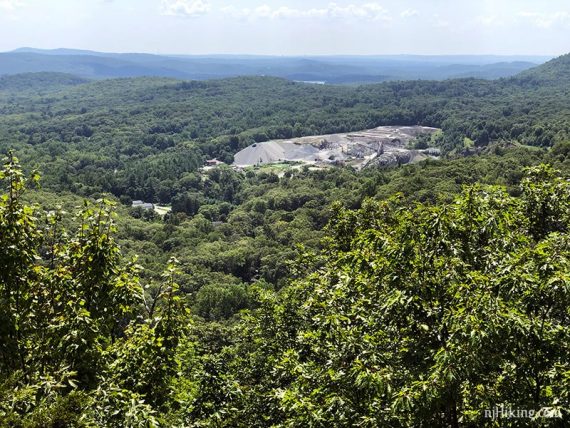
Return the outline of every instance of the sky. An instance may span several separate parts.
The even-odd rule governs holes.
[[[108,52],[143,52],[159,54],[251,54],[274,55],[329,55],[333,54],[366,55],[411,54],[434,55],[458,54],[535,55],[559,55],[570,51],[570,0],[335,0],[200,0],[0,0],[0,51],[7,51],[22,47],[87,49]]]

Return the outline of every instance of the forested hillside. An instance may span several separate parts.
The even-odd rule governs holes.
[[[4,154],[0,203],[0,427],[164,427],[495,426],[483,411],[502,405],[539,412],[535,423],[563,427],[570,416],[569,338],[570,114],[570,71],[567,55],[510,79],[395,82],[355,87],[305,85],[274,78],[241,78],[204,82],[154,78],[121,79],[90,82],[65,74],[43,73],[0,78],[0,151]],[[203,170],[204,160],[214,156],[228,163],[240,148],[268,139],[365,129],[381,125],[418,125],[442,128],[433,138],[416,143],[438,145],[444,155],[415,164],[356,171],[348,167],[256,167],[241,171],[225,165]],[[166,214],[130,206],[135,198],[172,207]],[[500,420],[501,426],[519,426],[515,420]]]
[[[71,188],[74,193],[88,196],[96,192],[107,192],[155,202],[170,202],[184,174],[196,171],[206,157],[217,157],[230,164],[234,153],[252,143],[270,139],[360,130],[382,125],[423,125],[442,128],[444,133],[438,144],[447,152],[460,152],[471,145],[486,146],[492,141],[517,141],[521,144],[546,147],[565,140],[568,135],[568,80],[552,76],[567,76],[569,72],[566,57],[561,57],[515,78],[492,81],[468,79],[439,82],[421,81],[390,83],[353,88],[308,85],[271,78],[243,78],[206,82],[178,82],[173,80],[144,78],[104,81],[80,84],[70,76],[41,74],[2,78],[0,85],[0,149],[14,148],[28,167],[42,166],[46,186],[55,190]],[[23,80],[28,87],[37,87],[38,78],[42,83],[42,90],[21,92]]]

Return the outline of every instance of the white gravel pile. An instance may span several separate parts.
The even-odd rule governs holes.
[[[242,167],[263,164],[273,163],[283,161],[314,161],[319,153],[318,149],[309,144],[305,144],[299,145],[292,142],[274,141],[267,141],[269,142],[258,143],[250,146],[237,153],[234,157],[234,165]]]
[[[357,132],[315,136],[302,137],[289,140],[280,140],[270,141],[254,144],[237,153],[234,157],[234,165],[242,167],[275,163],[287,161],[300,161],[310,163],[325,163],[334,161],[347,162],[357,168],[363,167],[368,164],[381,163],[410,162],[417,158],[418,152],[411,153],[406,147],[407,143],[419,135],[425,133],[430,134],[438,130],[434,128],[415,126],[383,126],[374,129]],[[377,161],[373,162],[376,157]]]

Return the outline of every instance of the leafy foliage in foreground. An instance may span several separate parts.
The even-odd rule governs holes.
[[[232,326],[191,323],[175,282],[176,268],[172,262],[149,300],[138,283],[135,265],[122,263],[109,207],[104,204],[82,210],[78,233],[68,236],[61,228],[58,213],[45,213],[21,202],[26,182],[15,158],[9,157],[1,174],[7,190],[0,200],[0,427],[127,427],[190,426],[230,427],[429,426],[493,426],[483,411],[498,406],[536,410],[536,424],[562,425],[568,421],[570,406],[570,234],[570,183],[547,166],[531,167],[522,183],[522,195],[515,198],[499,187],[470,186],[451,202],[410,207],[396,197],[385,201],[367,200],[358,211],[335,206],[322,253],[305,255],[295,266],[294,275],[301,278],[278,292],[256,289],[257,305]],[[517,420],[501,420],[501,426],[516,426]],[[546,412],[556,418],[541,419]]]
[[[498,187],[470,187],[452,203],[436,206],[419,205],[411,211],[396,199],[380,202],[370,200],[358,211],[337,210],[329,226],[330,237],[327,250],[320,256],[323,267],[276,295],[266,293],[258,310],[246,318],[236,334],[237,344],[220,356],[219,364],[226,364],[226,383],[235,386],[216,401],[221,407],[212,418],[221,417],[224,426],[365,426],[490,426],[494,422],[485,418],[484,410],[500,406],[534,410],[539,415],[555,415],[567,421],[570,416],[570,234],[570,183],[545,166],[531,169],[523,184],[523,197],[514,199]],[[536,423],[561,424],[560,418],[546,420],[538,417]],[[518,420],[501,420],[501,426],[517,426]]]
[[[79,230],[69,237],[58,222],[59,213],[41,211],[20,201],[27,182],[16,159],[9,155],[0,176],[7,188],[0,200],[0,425],[14,427],[103,426],[115,427],[158,426],[157,409],[165,410],[172,394],[172,379],[177,365],[174,359],[179,341],[183,339],[186,323],[174,279],[174,268],[169,266],[160,293],[152,304],[145,305],[134,264],[121,262],[119,249],[113,238],[114,224],[108,204],[104,200],[96,206],[88,206],[80,213]]]

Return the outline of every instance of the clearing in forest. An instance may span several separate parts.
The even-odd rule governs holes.
[[[259,165],[294,161],[313,164],[350,165],[358,169],[373,165],[386,165],[415,162],[438,155],[437,149],[415,150],[409,149],[409,143],[422,134],[433,134],[439,130],[436,128],[417,126],[382,126],[374,129],[357,132],[302,137],[286,140],[275,140],[253,144],[234,155],[234,165],[238,167],[245,167]]]

